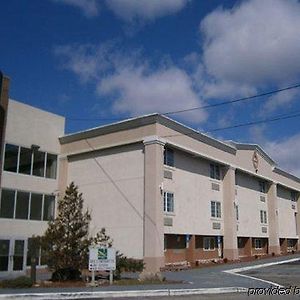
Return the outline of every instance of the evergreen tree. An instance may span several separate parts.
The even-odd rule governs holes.
[[[49,268],[54,271],[65,269],[75,270],[86,269],[88,266],[88,249],[91,244],[103,244],[111,246],[112,242],[105,232],[104,227],[95,237],[89,238],[89,224],[91,220],[91,216],[88,210],[83,211],[83,201],[82,194],[78,192],[78,187],[72,182],[66,189],[64,197],[58,201],[58,213],[56,218],[49,222],[49,226],[41,240],[42,240],[42,247],[44,250],[45,259]]]

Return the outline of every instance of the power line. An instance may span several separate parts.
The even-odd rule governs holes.
[[[170,111],[161,113],[159,114],[165,115],[169,115],[183,113],[196,110],[200,110],[217,107],[246,101],[253,99],[278,93],[289,90],[295,89],[300,87],[300,83],[298,84],[297,84],[279,89],[266,92],[250,96],[222,102],[201,106],[174,111]],[[137,116],[129,116],[125,118],[77,118],[67,117],[65,118],[71,121],[119,121],[131,118],[139,117]]]
[[[286,114],[275,116],[275,117],[262,120],[255,121],[237,124],[235,125],[225,127],[221,127],[213,129],[208,130],[203,133],[210,133],[223,130],[230,129],[238,128],[242,127],[251,126],[259,124],[274,122],[276,121],[300,117],[300,111],[297,111],[292,114]],[[190,136],[201,133],[196,131],[188,134],[175,134],[160,136],[162,137],[166,137],[183,136],[181,135]]]

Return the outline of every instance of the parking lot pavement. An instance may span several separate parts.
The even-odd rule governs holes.
[[[126,286],[118,286],[118,285],[94,288],[33,288],[24,290],[14,290],[0,289],[0,294],[13,293],[11,294],[24,293],[41,293],[70,292],[113,291],[152,290],[185,289],[214,288],[232,287],[255,288],[270,287],[269,283],[264,282],[249,278],[247,278],[224,272],[234,268],[238,268],[257,265],[261,264],[281,261],[291,259],[300,258],[300,254],[294,254],[294,255],[270,258],[266,259],[261,259],[246,263],[224,264],[218,265],[211,267],[204,267],[202,268],[176,272],[165,272],[164,275],[168,280],[183,281],[185,283],[150,285]],[[277,283],[284,285],[299,285],[299,264],[287,264],[246,271],[248,275],[277,282],[275,277],[281,275],[282,279]],[[284,278],[290,278],[290,280],[283,282]],[[289,277],[287,276],[294,273],[293,277]],[[223,295],[222,299],[227,296]],[[201,299],[199,295],[197,299]]]
[[[274,282],[283,286],[288,287],[292,286],[300,288],[300,261],[293,262],[277,265],[272,266],[259,269],[250,270],[245,272],[240,273],[243,274],[254,277]]]

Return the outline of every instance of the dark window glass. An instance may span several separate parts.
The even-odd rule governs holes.
[[[19,192],[18,190],[17,194],[16,211],[15,219],[28,219],[29,198],[29,193],[25,192]]]
[[[49,195],[45,195],[44,198],[44,205],[43,220],[46,221],[52,220],[54,217],[55,200],[55,196]]]
[[[42,208],[42,195],[40,194],[36,194],[32,193],[31,196],[30,216],[30,219],[33,220],[41,220]]]
[[[5,154],[4,169],[6,171],[17,172],[18,155],[18,151],[19,147],[10,144],[6,144],[5,150]]]
[[[55,179],[56,178],[57,162],[57,155],[47,153],[47,161],[46,172],[46,176],[47,178],[51,178]]]
[[[15,240],[14,254],[13,259],[13,269],[14,271],[23,270],[24,252],[24,240]]]
[[[32,154],[32,150],[30,149],[21,147],[20,154],[19,171],[19,173],[26,174],[31,174],[31,166]]]
[[[8,267],[9,251],[10,241],[8,240],[0,240],[0,271],[8,271]]]
[[[210,164],[210,176],[213,180],[214,179],[220,180],[220,168],[219,166],[214,164]]]
[[[37,176],[44,177],[45,158],[45,152],[37,151],[34,152],[33,170],[33,175]]]
[[[14,214],[14,207],[15,195],[15,191],[9,190],[2,190],[1,197],[0,216],[2,218],[13,218]]]
[[[174,151],[172,149],[166,148],[164,152],[164,164],[170,166],[174,166]]]

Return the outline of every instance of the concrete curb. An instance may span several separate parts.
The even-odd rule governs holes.
[[[211,288],[189,289],[173,289],[151,290],[120,291],[110,291],[88,292],[78,292],[70,293],[66,292],[58,293],[40,293],[18,294],[0,294],[0,299],[18,300],[23,299],[41,299],[45,300],[64,299],[80,299],[87,298],[91,299],[100,298],[114,298],[137,297],[147,297],[170,296],[199,295],[210,294],[242,293],[249,291],[247,288],[239,287],[225,287],[221,288]]]

